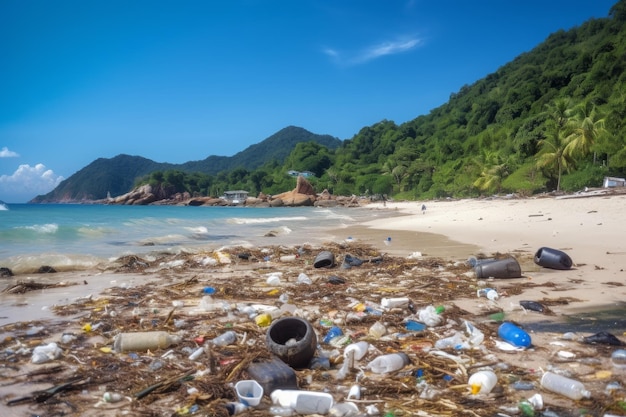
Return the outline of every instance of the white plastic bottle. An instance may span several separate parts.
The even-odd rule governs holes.
[[[468,381],[468,385],[469,385],[471,389],[471,393],[474,395],[479,394],[486,394],[490,393],[495,386],[497,382],[497,375],[493,371],[489,370],[480,370],[471,375]]]
[[[382,307],[387,309],[408,307],[410,301],[409,298],[405,297],[401,297],[397,298],[383,298],[381,301],[381,305]]]
[[[176,335],[171,335],[164,331],[155,331],[151,332],[121,333],[116,336],[114,342],[114,349],[116,352],[143,351],[159,349],[163,349],[180,342],[180,337]]]
[[[590,398],[591,394],[580,381],[575,380],[561,375],[550,372],[547,372],[543,374],[541,381],[541,386],[550,391],[564,396],[574,400],[579,400],[583,398]]]
[[[286,390],[276,389],[271,394],[272,403],[293,409],[296,413],[303,414],[312,414],[316,413],[321,414],[327,414],[333,405],[334,401],[333,396],[327,393],[299,390]]]
[[[349,345],[344,348],[344,358],[348,358],[352,353],[354,360],[358,361],[362,359],[367,353],[369,347],[369,343],[365,341],[359,341]]]
[[[211,340],[211,343],[216,346],[226,346],[235,343],[237,340],[237,333],[231,330],[224,333],[218,336]]]
[[[368,369],[375,373],[387,373],[396,371],[401,369],[410,363],[409,357],[404,353],[393,353],[376,357],[375,359],[368,363],[367,368]]]

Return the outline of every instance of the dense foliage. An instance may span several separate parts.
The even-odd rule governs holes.
[[[229,165],[215,157],[174,167],[159,167],[159,172],[143,171],[135,185],[145,182],[173,184],[180,191],[217,196],[227,189],[245,189],[253,195],[260,192],[273,194],[293,188],[295,179],[287,175],[287,170],[310,171],[317,175],[310,180],[318,192],[327,189],[334,194],[384,194],[405,199],[476,196],[494,193],[533,193],[557,190],[572,191],[600,185],[604,176],[626,177],[626,0],[621,0],[612,7],[607,18],[590,20],[573,29],[557,31],[531,51],[523,54],[487,76],[451,95],[449,101],[427,114],[400,125],[387,120],[362,128],[355,136],[336,147],[335,139],[326,144],[313,134],[312,140],[300,140],[290,146],[283,146],[285,138],[272,143],[270,153],[267,140]],[[274,155],[280,151],[287,152],[282,158]]]

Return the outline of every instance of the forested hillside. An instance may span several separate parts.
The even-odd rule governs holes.
[[[417,199],[487,195],[495,193],[533,193],[558,190],[573,191],[601,185],[604,176],[626,176],[626,0],[621,0],[612,7],[607,18],[589,20],[572,29],[557,31],[532,50],[503,65],[495,72],[451,94],[449,101],[427,114],[400,125],[388,120],[365,127],[336,149],[319,141],[301,141],[288,148],[285,158],[259,157],[269,142],[260,143],[230,166],[213,157],[179,166],[164,166],[155,171],[146,171],[134,184],[149,182],[175,185],[178,190],[203,195],[218,195],[226,189],[246,189],[253,195],[260,192],[273,194],[293,188],[295,180],[286,174],[288,170],[311,171],[317,175],[311,181],[318,192],[327,189],[334,194],[385,194],[396,198]],[[282,147],[278,141],[270,147],[277,150]],[[124,186],[130,183],[124,178]]]

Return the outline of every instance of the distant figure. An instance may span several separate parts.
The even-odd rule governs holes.
[[[426,208],[425,204],[423,204],[421,208],[423,214],[425,214]]]

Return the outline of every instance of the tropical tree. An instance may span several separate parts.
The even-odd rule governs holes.
[[[549,105],[547,110],[549,117],[546,123],[547,129],[545,138],[539,141],[540,150],[537,159],[537,167],[542,168],[555,169],[557,172],[557,184],[556,191],[560,191],[561,178],[564,170],[568,170],[574,166],[574,161],[571,153],[566,150],[568,146],[574,138],[572,126],[569,119],[571,112],[568,99],[560,99]]]
[[[572,112],[572,117],[570,120],[573,126],[570,140],[565,151],[573,156],[578,155],[584,156],[588,154],[595,143],[599,135],[605,130],[604,127],[605,122],[598,112],[595,106],[589,102],[585,102],[576,107]]]

